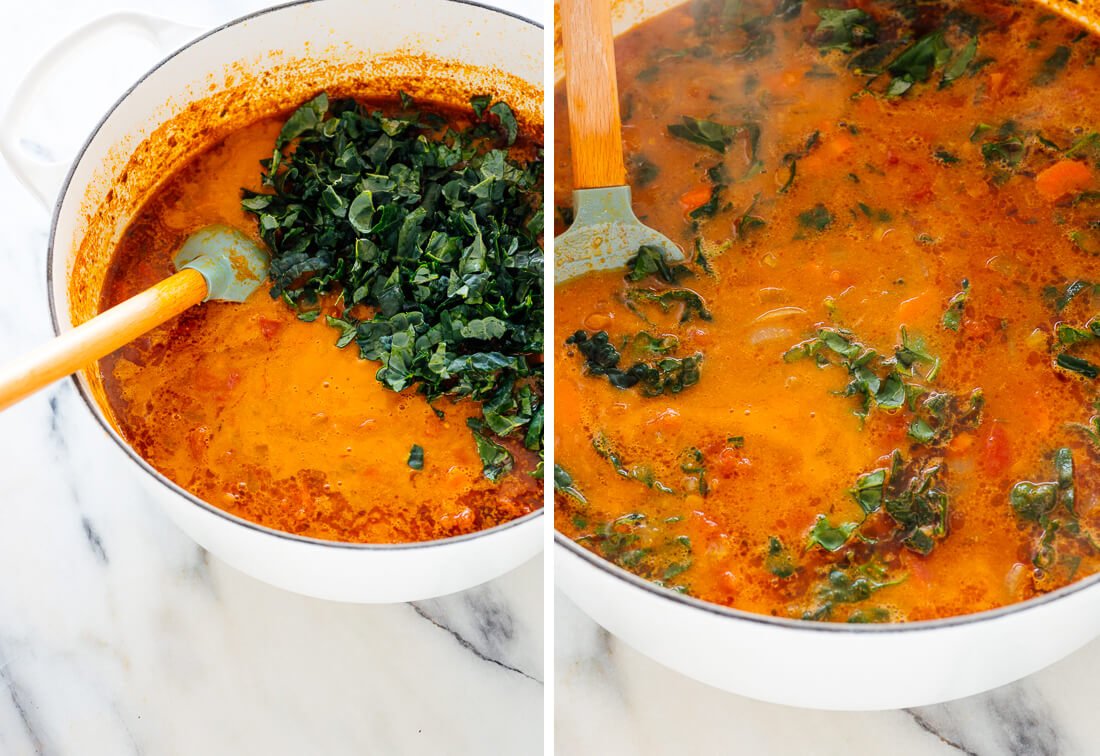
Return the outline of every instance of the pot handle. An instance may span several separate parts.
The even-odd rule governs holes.
[[[146,36],[165,54],[196,37],[202,29],[152,15],[136,12],[116,12],[96,19],[78,28],[53,46],[34,64],[16,90],[6,114],[0,120],[0,154],[5,158],[17,179],[47,208],[58,193],[69,167],[68,161],[45,161],[23,146],[21,131],[42,84],[54,74],[59,62],[85,41],[109,29],[129,28]]]

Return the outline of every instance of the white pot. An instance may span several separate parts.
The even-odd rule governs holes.
[[[555,584],[588,615],[636,650],[673,669],[715,687],[770,702],[803,707],[844,710],[874,710],[926,705],[971,695],[1017,680],[1061,659],[1100,634],[1100,573],[1047,595],[996,610],[940,620],[888,625],[847,625],[772,618],[699,601],[656,586],[594,555],[559,533],[555,533]],[[662,11],[679,4],[680,0],[634,0],[613,3],[615,34],[619,34]]]
[[[521,120],[541,125],[543,54],[541,27],[501,11],[454,0],[310,0],[256,13],[204,34],[161,19],[133,13],[113,14],[77,31],[45,56],[21,87],[0,130],[0,147],[16,174],[40,199],[52,200],[62,168],[38,163],[19,148],[18,130],[41,82],[51,75],[57,61],[85,37],[119,27],[137,30],[165,47],[192,39],[144,75],[105,115],[69,169],[54,210],[49,247],[49,288],[54,326],[59,333],[93,314],[107,255],[156,177],[164,177],[212,139],[197,140],[185,129],[175,134],[174,148],[144,151],[166,139],[167,131],[153,132],[188,108],[215,131],[220,128],[218,98],[230,109],[260,117],[294,106],[323,88],[351,93],[391,92],[394,82],[412,94],[430,95],[432,89],[473,94],[483,90],[509,99]],[[534,557],[541,550],[543,527],[541,511],[479,533],[429,542],[395,545],[343,544],[296,536],[255,525],[203,502],[157,472],[125,443],[95,399],[99,377],[81,374],[74,379],[88,409],[133,462],[134,474],[146,480],[154,498],[177,524],[199,544],[238,569],[276,586],[321,598],[359,602],[389,602],[415,600],[459,591],[492,579]],[[89,278],[88,295],[70,286],[73,275]],[[76,254],[86,237],[97,240],[89,257]],[[280,92],[281,102],[266,101],[258,89]],[[264,87],[249,85],[269,71]]]

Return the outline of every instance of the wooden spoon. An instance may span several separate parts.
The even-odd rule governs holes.
[[[662,249],[670,261],[684,260],[683,251],[668,238],[639,221],[631,208],[631,189],[626,184],[609,0],[561,0],[560,6],[574,185],[573,199],[574,219],[571,227],[555,239],[554,249],[556,281],[560,283],[586,272],[622,268],[642,245],[653,245]]]
[[[31,351],[0,369],[0,411],[40,389],[92,363],[196,304],[212,300],[242,302],[266,280],[269,262],[268,254],[242,233],[229,227],[216,225],[207,227],[191,235],[172,259],[178,273]]]

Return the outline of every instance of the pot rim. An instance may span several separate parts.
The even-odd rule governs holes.
[[[1065,597],[1093,587],[1100,583],[1100,572],[1050,592],[992,609],[928,620],[888,623],[848,623],[807,620],[764,615],[711,602],[677,593],[638,576],[589,551],[556,529],[554,533],[555,544],[594,567],[632,586],[665,600],[720,617],[802,632],[874,634],[886,634],[928,631],[960,627],[994,620],[1047,605]]]
[[[546,505],[530,513],[493,527],[461,535],[426,541],[387,544],[334,541],[299,535],[274,529],[242,518],[225,511],[196,496],[162,474],[132,448],[106,419],[101,409],[74,373],[69,377],[87,408],[101,427],[132,461],[170,491],[231,524],[241,526],[259,533],[309,545],[359,551],[402,551],[432,548],[462,543],[501,532],[541,518]],[[50,316],[55,336],[61,335],[60,318],[54,294],[54,265],[56,233],[63,202],[69,191],[77,167],[105,123],[132,92],[163,66],[197,43],[226,29],[255,18],[296,6],[325,2],[327,0],[293,0],[288,2],[262,9],[221,24],[188,41],[152,66],[121,94],[98,121],[74,157],[56,198],[51,216],[47,253],[47,287]],[[476,0],[437,0],[473,7],[512,18],[542,30],[543,26],[535,21],[510,11],[486,5]]]

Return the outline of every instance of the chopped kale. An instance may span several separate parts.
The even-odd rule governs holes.
[[[575,485],[573,478],[561,465],[555,463],[554,470],[554,486],[555,490],[569,496],[581,504],[586,504],[587,500],[581,492]]]
[[[675,305],[683,308],[680,317],[680,323],[687,323],[697,318],[708,321],[712,319],[712,315],[708,309],[701,295],[690,289],[675,288],[656,291],[645,289],[632,289],[627,291],[626,296],[628,306],[635,312],[644,318],[639,308],[646,304],[657,304],[664,313],[670,312]]]
[[[1076,507],[1076,494],[1074,482],[1074,466],[1071,449],[1062,447],[1053,453],[1054,480],[1042,482],[1021,481],[1015,484],[1009,493],[1009,504],[1019,520],[1031,528],[1034,535],[1032,562],[1040,570],[1050,570],[1061,562],[1070,564],[1070,572],[1075,571],[1078,558],[1074,553],[1100,551],[1091,533],[1081,525]],[[1069,553],[1064,561],[1059,558],[1059,549]]]
[[[1060,291],[1057,287],[1051,286],[1044,289],[1043,293],[1044,297],[1057,313],[1062,312],[1076,297],[1087,292],[1094,293],[1100,293],[1100,285],[1084,280],[1079,279],[1068,283],[1064,289]]]
[[[953,165],[960,162],[960,158],[955,154],[943,148],[940,148],[933,152],[933,157],[939,162],[945,165]]]
[[[797,164],[798,160],[806,156],[819,144],[820,138],[820,131],[814,130],[807,139],[803,147],[795,151],[789,152],[783,156],[782,161],[788,168],[788,175],[786,179],[777,192],[783,194],[789,190],[795,179],[797,171]]]
[[[411,448],[407,461],[408,466],[415,470],[422,470],[424,466],[424,450],[420,445],[414,444]]]
[[[907,92],[915,83],[927,81],[935,70],[944,67],[951,55],[951,49],[945,41],[943,30],[938,30],[923,36],[900,54],[886,67],[893,77],[886,91],[887,96],[899,96]]]
[[[724,153],[738,132],[739,127],[686,116],[682,116],[682,123],[669,125],[668,130],[671,135],[684,140],[707,147],[719,153]]]
[[[896,450],[893,455],[888,482],[884,490],[883,510],[893,521],[896,527],[894,538],[911,550],[923,555],[930,553],[937,540],[946,536],[948,527],[948,497],[941,485],[940,476],[943,469],[942,463],[934,459],[916,460],[906,463]]]
[[[476,447],[482,462],[484,476],[494,482],[512,471],[514,464],[514,459],[512,453],[489,437],[485,432],[485,425],[475,418],[468,418],[467,424],[474,436]]]
[[[829,620],[838,609],[838,605],[857,603],[868,600],[878,590],[900,583],[904,577],[892,580],[888,579],[886,568],[876,562],[845,567],[831,567],[825,577],[817,583],[814,592],[817,605],[803,613],[803,619],[817,621]],[[858,610],[849,616],[849,621],[860,622],[860,618],[869,616]]]
[[[706,462],[704,453],[696,447],[689,447],[680,456],[680,468],[688,477],[687,479],[693,481],[694,492],[703,497],[707,496],[709,488],[707,477]]]
[[[697,383],[700,378],[703,355],[699,353],[684,357],[664,356],[651,361],[639,361],[624,369],[620,368],[621,353],[611,344],[607,332],[600,331],[590,336],[586,331],[579,330],[567,339],[565,343],[575,345],[585,359],[586,372],[590,375],[606,377],[611,384],[620,389],[637,388],[645,397],[679,393]]]
[[[731,125],[682,115],[680,124],[670,124],[667,129],[672,136],[709,148],[721,154],[725,154],[735,138],[743,134],[747,140],[749,164],[744,177],[753,176],[764,168],[759,158],[759,146],[761,131],[759,124],[752,122]]]
[[[1055,361],[1058,366],[1069,371],[1080,374],[1089,379],[1096,379],[1100,374],[1100,367],[1082,358],[1063,353],[1057,356]]]
[[[877,25],[873,18],[859,8],[847,9],[835,9],[823,8],[816,11],[821,20],[809,40],[821,50],[838,49],[848,54],[858,47],[862,47],[875,42]]]
[[[320,300],[339,302],[344,311],[325,320],[340,332],[339,346],[356,343],[361,357],[382,363],[375,377],[393,392],[415,387],[430,403],[444,395],[487,403],[505,387],[516,395],[508,428],[527,426],[538,413],[530,405],[541,405],[542,359],[542,159],[524,165],[510,158],[506,148],[518,138],[518,121],[508,105],[480,95],[471,101],[472,126],[460,131],[449,127],[437,114],[414,111],[412,98],[402,98],[402,112],[391,116],[350,100],[331,101],[323,93],[296,110],[283,125],[272,158],[263,162],[265,194],[243,191],[243,208],[257,217],[261,236],[271,252],[272,295],[280,297],[307,319],[318,319]],[[492,440],[496,429],[483,424],[471,429],[488,477],[495,480],[511,468],[511,454]],[[373,313],[360,320],[358,306],[367,305]],[[517,400],[526,390],[528,402]],[[532,439],[541,450],[541,437]]]
[[[978,38],[975,36],[958,52],[944,70],[940,85],[941,89],[947,86],[953,81],[964,75],[976,55],[978,46]]]
[[[742,240],[746,238],[749,231],[753,229],[760,228],[766,225],[764,219],[754,213],[757,204],[761,196],[759,192],[753,195],[755,196],[747,209],[734,221],[733,226],[735,236],[738,240]]]
[[[631,186],[643,187],[646,186],[656,179],[659,174],[659,167],[645,156],[639,154],[631,157],[628,162],[631,174]]]
[[[654,245],[642,245],[634,256],[627,261],[628,271],[625,278],[629,281],[636,282],[650,276],[656,276],[667,283],[676,283],[683,278],[693,275],[691,270],[687,266],[670,264],[662,248]]]
[[[944,328],[956,332],[960,329],[964,312],[969,294],[969,280],[963,279],[961,286],[961,291],[952,296],[947,305],[942,321]]]
[[[651,527],[648,517],[643,512],[632,512],[596,526],[576,539],[580,543],[589,545],[604,558],[644,578],[675,591],[686,592],[688,586],[672,582],[690,569],[692,562],[692,545],[688,536],[675,533],[675,526],[669,527]]]
[[[1039,71],[1033,79],[1032,83],[1038,86],[1044,86],[1053,82],[1061,71],[1065,68],[1070,58],[1071,52],[1070,48],[1064,45],[1059,45],[1055,49],[1042,63]]]
[[[798,220],[800,226],[807,229],[812,229],[821,232],[828,228],[833,223],[833,216],[823,204],[819,203],[809,210],[799,213]]]
[[[1020,164],[1026,154],[1026,148],[1022,138],[1015,136],[1011,136],[981,144],[981,152],[986,163],[999,163],[1009,168]]]
[[[794,575],[797,569],[789,552],[778,537],[772,535],[769,539],[765,560],[765,567],[773,575],[782,579],[787,579]]]
[[[825,515],[818,515],[814,525],[809,532],[807,547],[819,546],[827,551],[834,552],[842,548],[859,526],[857,522],[844,522],[835,526],[831,525]]]

